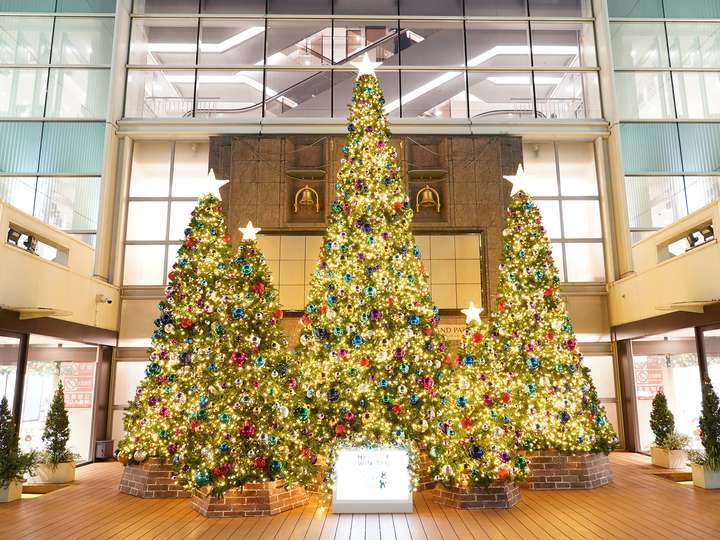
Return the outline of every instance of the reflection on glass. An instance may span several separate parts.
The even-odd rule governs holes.
[[[51,69],[47,103],[46,116],[51,117],[96,118],[105,118],[107,105],[110,69]]]
[[[537,17],[592,17],[591,0],[529,0],[530,16]]]
[[[688,212],[693,212],[720,198],[720,177],[714,176],[685,176],[685,185],[686,195],[688,206]]]
[[[243,0],[241,3],[236,0],[201,0],[201,13],[226,14],[265,14],[265,0]]]
[[[459,16],[463,14],[463,4],[462,0],[446,0],[439,2],[432,0],[399,0],[400,15],[415,15],[450,16]]]
[[[554,239],[562,239],[562,231],[560,215],[560,208],[559,201],[555,200],[535,200],[536,204],[542,217],[542,223],[549,238]]]
[[[367,53],[371,60],[383,62],[383,65],[398,65],[399,61],[399,33],[397,21],[385,21],[335,20],[334,27],[333,60],[336,64],[359,59],[363,53]]]
[[[663,23],[640,23],[612,22],[611,27],[611,35],[613,58],[615,68],[626,68],[641,67],[648,68],[669,66],[668,53],[665,29]]]
[[[348,117],[348,108],[352,100],[352,92],[356,77],[355,73],[351,72],[337,71],[333,75],[333,117],[338,118],[344,118]],[[385,102],[390,104],[399,103],[399,72],[378,71],[376,72],[382,89]],[[388,113],[391,118],[396,118],[400,116],[400,107],[396,106]]]
[[[46,416],[59,381],[63,382],[65,397],[65,406],[68,412],[70,424],[70,434],[68,449],[72,452],[78,454],[81,462],[90,459],[90,446],[93,427],[93,416],[95,369],[97,347],[32,335],[28,352],[20,427],[20,439],[21,447],[26,450],[33,449],[40,450],[44,448],[42,437]]]
[[[38,177],[37,192],[34,210],[34,216],[52,225],[65,230],[88,231],[94,231],[97,227],[100,192],[100,178]]]
[[[536,197],[541,196],[556,196],[559,194],[558,189],[555,153],[555,149],[553,143],[523,143],[523,154],[525,177],[525,183],[517,187],[526,191],[532,196]]]
[[[710,123],[679,123],[678,128],[682,152],[684,171],[689,172],[716,171],[720,170],[720,124]]]
[[[604,260],[602,243],[597,243],[565,243],[564,246],[567,260],[572,262],[566,269],[567,276],[566,277],[568,282],[605,282]]]
[[[401,21],[399,45],[401,52],[401,63],[405,66],[463,66],[465,62],[463,32],[462,23],[458,22]]]
[[[166,235],[168,204],[166,201],[129,201],[128,206],[126,236],[126,240],[131,241],[166,240]]]
[[[674,416],[676,430],[691,437],[691,446],[696,447],[700,445],[698,426],[701,403],[700,375],[693,328],[688,328],[665,335],[652,336],[632,341],[632,348],[636,401],[641,449],[647,453],[654,442],[654,436],[650,427],[650,415],[652,408],[652,400],[659,391],[664,392],[670,409]]]
[[[597,65],[595,50],[595,43],[592,23],[532,22],[531,26],[533,65],[537,67],[593,67]]]
[[[104,122],[45,122],[42,135],[42,145],[39,166],[40,172],[55,173],[75,173],[100,174],[102,169],[104,144],[105,126]]]
[[[720,73],[708,72],[674,72],[672,75],[675,92],[678,118],[691,119],[715,119],[720,118],[720,103],[716,98],[720,93]]]
[[[562,205],[564,232],[564,238],[602,238],[602,233],[600,214],[599,201],[595,200],[563,200]]]
[[[398,0],[364,0],[360,2],[357,0],[334,0],[334,14],[339,15],[365,15],[369,14],[378,15],[397,15],[398,11]]]
[[[0,68],[0,116],[9,117],[42,117],[44,112],[45,92],[47,84],[47,69]]]
[[[672,67],[697,68],[713,68],[720,67],[720,24],[712,23],[675,23],[667,22],[668,43],[670,50],[670,58]]]
[[[7,398],[9,408],[12,410],[15,393],[17,366],[20,344],[19,338],[0,335],[0,399]],[[2,190],[2,184],[0,184],[0,190]]]
[[[640,124],[622,123],[621,130],[623,162],[627,173],[642,172],[651,172],[682,171],[682,165],[677,126],[673,124]]]
[[[330,72],[282,71],[267,71],[266,76],[266,94],[265,115],[271,117],[326,117],[330,115],[331,85],[332,76]]]
[[[0,199],[10,204],[20,210],[31,215],[33,212],[36,184],[36,178],[32,177],[0,177]]]
[[[465,0],[465,15],[470,16],[510,16],[523,17],[527,16],[527,4],[526,0]]]
[[[139,384],[145,376],[145,369],[147,365],[147,361],[120,361],[115,364],[115,380],[113,396],[113,406],[127,406],[135,397],[136,390]]]
[[[0,170],[21,173],[37,172],[37,168],[40,149],[42,122],[0,122],[0,141],[4,141],[0,148]]]
[[[201,19],[199,63],[210,65],[222,65],[226,64],[243,65],[257,65],[263,63],[265,24],[263,20],[209,19]]]
[[[627,202],[629,223],[631,228],[638,229],[652,229],[664,227],[687,215],[687,208],[682,177],[640,177],[626,176],[625,181],[625,187]]]
[[[195,110],[195,116],[200,118],[247,117],[259,118],[262,114],[263,86],[263,71],[206,71],[200,70],[198,75],[197,100]]]
[[[115,14],[116,0],[58,0],[55,9],[57,12],[78,13],[102,13]]]
[[[272,14],[297,14],[310,15],[323,14],[328,15],[332,13],[331,0],[304,0],[300,1],[294,0],[268,0],[268,12]]]
[[[467,118],[467,104],[464,73],[460,71],[430,72],[406,72],[401,72],[402,102],[402,116],[406,118],[418,117],[435,118]],[[386,110],[390,112],[399,105],[396,101],[386,103]]]
[[[195,71],[154,71],[128,70],[126,95],[125,116],[131,118],[193,117],[193,99],[195,80]]]
[[[608,12],[610,17],[645,18],[663,18],[665,15],[663,11],[663,0],[636,0],[632,2],[625,0],[608,0]]]
[[[132,168],[129,193],[129,197],[167,197],[169,190],[170,169],[172,144],[166,142],[138,141],[133,144],[132,161]]]
[[[527,23],[521,22],[516,23],[506,22],[473,22],[467,21],[466,26],[467,56],[467,66],[472,67],[525,67],[530,66],[530,49]]]
[[[208,173],[209,145],[207,142],[176,142],[175,146],[172,193],[172,197],[189,197],[198,198],[203,194],[198,186],[198,181],[205,179]]]
[[[123,281],[123,285],[127,286],[138,285],[160,285],[164,283],[164,279],[165,245],[126,245],[125,250]]]
[[[586,119],[602,117],[597,73],[565,72],[567,73],[537,72],[533,78],[535,89],[538,117],[549,119]]]
[[[594,147],[592,143],[582,142],[580,143],[558,143],[560,177],[562,196],[598,196],[598,191]]]
[[[171,203],[169,230],[168,240],[184,240],[184,232],[190,221],[192,213],[197,203],[194,201],[177,201]]]
[[[470,72],[468,76],[469,80],[469,102],[471,118],[529,118],[534,117],[533,104],[533,91],[530,73],[499,72],[495,73],[482,73]]]
[[[133,0],[133,13],[156,13],[160,14],[185,13],[198,13],[198,2],[195,0]]]
[[[651,119],[674,118],[675,114],[671,79],[669,72],[616,72],[615,77],[618,99],[618,106],[621,119]]]
[[[49,64],[51,38],[53,25],[53,18],[31,17],[13,17],[1,16],[0,21],[0,64]]]
[[[332,37],[330,20],[280,20],[272,19],[268,21],[267,38],[267,55],[266,64],[271,65],[319,65],[332,63]]]
[[[112,18],[103,18],[57,17],[55,23],[51,61],[55,64],[109,65],[111,61],[114,22]]]
[[[134,19],[132,24],[129,60],[129,64],[144,65],[180,65],[195,64],[196,58],[198,24],[196,19]]]

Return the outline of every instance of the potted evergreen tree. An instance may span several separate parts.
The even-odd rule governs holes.
[[[0,402],[0,502],[8,502],[21,498],[23,479],[26,474],[31,473],[37,462],[37,456],[35,452],[24,453],[19,450],[19,441],[16,431],[15,423],[10,412],[7,400],[4,396]]]
[[[694,485],[707,489],[720,489],[720,402],[709,379],[705,379],[703,383],[702,404],[702,411],[699,424],[701,431],[701,440],[705,452],[694,453],[692,460],[692,475]]]
[[[64,388],[60,380],[46,418],[45,428],[42,437],[45,444],[45,449],[41,455],[41,462],[38,467],[37,474],[31,481],[38,483],[63,484],[75,481],[75,455],[68,450],[67,446],[70,434],[68,413],[65,407]]]
[[[651,449],[651,456],[652,464],[660,467],[673,469],[684,467],[687,460],[686,448],[689,440],[687,436],[675,432],[674,416],[668,407],[665,394],[660,390],[653,400],[650,421],[650,426],[655,436],[655,442]]]

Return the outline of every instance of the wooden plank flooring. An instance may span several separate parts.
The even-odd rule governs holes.
[[[118,463],[100,463],[78,468],[77,481],[71,486],[40,497],[0,505],[0,539],[153,539],[299,539],[425,540],[524,539],[693,538],[720,538],[720,491],[709,491],[655,476],[646,456],[615,452],[610,456],[615,479],[611,485],[594,491],[572,492],[536,492],[523,490],[523,501],[511,510],[463,511],[436,505],[427,493],[416,493],[414,514],[382,514],[332,515],[312,499],[307,506],[267,518],[205,518],[191,511],[189,500],[143,500],[121,494],[117,490],[122,468]]]

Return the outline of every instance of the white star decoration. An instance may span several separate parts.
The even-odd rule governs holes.
[[[502,177],[509,181],[513,184],[511,195],[513,195],[519,191],[523,189],[530,176],[526,174],[522,165],[520,164],[515,175],[507,175]]]
[[[476,307],[472,301],[470,301],[469,307],[460,311],[466,316],[466,325],[474,321],[480,323],[480,315],[485,309]]]
[[[211,169],[207,176],[205,180],[201,182],[200,189],[201,187],[200,193],[203,195],[210,194],[221,200],[220,188],[230,181],[224,180],[218,181],[215,176],[213,169]]]
[[[244,228],[240,227],[239,229],[243,236],[243,240],[256,240],[257,233],[261,231],[261,228],[254,227],[250,220]]]
[[[383,63],[381,62],[371,62],[369,57],[366,52],[362,57],[361,61],[350,62],[351,65],[358,69],[357,80],[364,74],[371,75],[375,76],[375,69]]]

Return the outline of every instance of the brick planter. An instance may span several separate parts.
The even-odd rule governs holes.
[[[432,478],[429,469],[431,465],[431,458],[423,451],[419,453],[418,481],[417,490],[422,491],[433,489],[437,483]]]
[[[174,479],[171,465],[162,463],[157,458],[150,458],[142,464],[129,464],[125,465],[119,489],[122,493],[143,498],[187,498],[191,495],[179,487]]]
[[[523,485],[533,490],[561,490],[594,489],[608,484],[612,479],[608,456],[604,454],[586,453],[571,455],[562,454],[554,450],[542,450],[525,454],[530,462],[529,475]]]
[[[206,517],[270,516],[305,505],[309,499],[304,487],[294,486],[287,489],[281,479],[274,482],[245,484],[244,488],[230,490],[222,497],[209,496],[197,491],[192,494],[192,509]]]
[[[453,507],[459,509],[505,509],[513,507],[521,500],[521,493],[519,488],[515,483],[503,482],[495,482],[485,488],[480,487],[470,488],[450,488],[440,485],[433,491],[433,500],[442,505]]]

